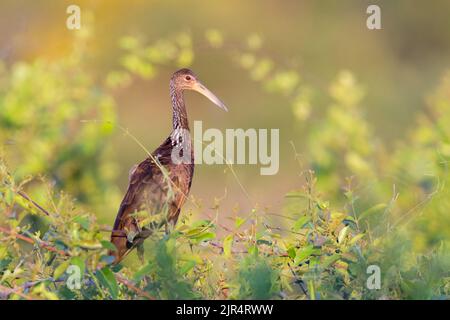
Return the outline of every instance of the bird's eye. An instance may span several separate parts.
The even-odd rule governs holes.
[[[190,76],[186,76],[185,79],[189,81],[190,79],[191,81],[191,77]]]

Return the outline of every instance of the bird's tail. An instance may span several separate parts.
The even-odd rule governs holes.
[[[114,223],[113,229],[111,235],[111,243],[115,246],[115,250],[110,250],[109,255],[113,256],[114,260],[113,264],[117,264],[126,257],[126,256],[134,247],[134,241],[130,242],[127,235],[131,233],[136,234],[140,233],[134,219],[130,217],[130,212],[132,212],[133,208],[122,203],[120,207]]]

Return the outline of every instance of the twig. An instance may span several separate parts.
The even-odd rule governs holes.
[[[283,232],[288,232],[290,233],[304,236],[305,234],[298,232],[294,231],[279,227],[273,227],[264,222],[262,222],[263,226],[270,231],[275,230]]]
[[[0,232],[2,232],[10,235],[16,238],[24,241],[31,244],[36,244],[45,249],[49,251],[54,252],[60,255],[67,256],[71,255],[68,252],[58,249],[54,247],[50,244],[44,241],[39,241],[35,239],[19,234],[14,231],[0,226]]]
[[[18,190],[20,191],[16,191],[16,193],[26,200],[33,204],[35,207],[45,214],[45,215],[50,216],[49,212],[42,207],[28,196],[27,194],[22,191]]]
[[[139,295],[145,297],[150,300],[156,300],[155,298],[146,292],[137,287],[132,283],[128,280],[117,274],[115,274],[117,281],[123,284],[135,292]]]
[[[219,243],[213,241],[209,241],[209,244],[214,247],[217,248],[221,249],[222,251],[224,250],[223,246]],[[233,254],[244,253],[248,253],[248,251],[246,250],[237,250],[232,248],[231,251]]]
[[[294,221],[298,221],[297,220],[296,218],[284,215],[275,213],[266,212],[265,214],[268,215],[275,216],[283,218]]]
[[[304,280],[297,276],[297,275],[292,268],[290,264],[291,263],[287,263],[288,266],[292,274],[295,279],[295,283],[300,287],[305,296],[309,299],[310,299],[307,288],[305,286]]]
[[[36,300],[30,296],[25,294],[21,292],[21,288],[19,288],[15,289],[6,287],[2,285],[0,285],[0,290],[2,294],[6,294],[7,296],[11,294],[15,294],[27,300]]]
[[[223,253],[223,247],[220,243],[213,241],[209,241],[208,243],[212,246],[216,248],[221,249]],[[231,251],[231,253],[236,254],[244,254],[249,252],[246,250],[239,250],[232,248]],[[278,257],[285,258],[290,256],[286,253],[277,254]],[[272,249],[271,253],[274,254]]]

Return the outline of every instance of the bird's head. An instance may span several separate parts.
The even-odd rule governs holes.
[[[216,105],[227,112],[228,110],[224,103],[215,95],[200,82],[197,77],[190,69],[185,68],[179,70],[174,73],[171,79],[171,86],[176,89],[183,90],[191,90],[196,91],[200,93],[206,97]]]

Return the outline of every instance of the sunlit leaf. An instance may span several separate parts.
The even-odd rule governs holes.
[[[303,229],[306,224],[311,221],[311,217],[309,216],[303,216],[298,219],[297,220],[294,224],[292,228],[295,231],[299,231],[297,230]]]
[[[236,217],[235,222],[235,227],[238,228],[244,223],[245,223],[246,220],[242,218],[238,217]]]
[[[302,262],[313,254],[319,253],[320,251],[319,249],[315,249],[312,244],[305,247],[298,249],[295,256],[294,263],[296,265],[300,264]]]
[[[339,233],[338,238],[338,243],[343,243],[343,242],[347,235],[349,231],[349,226],[346,226],[342,228]]]
[[[105,267],[95,273],[97,278],[103,286],[107,288],[113,299],[117,299],[118,298],[119,288],[115,277],[111,270],[107,267]]]
[[[226,236],[223,241],[223,250],[225,257],[229,257],[231,256],[231,252],[233,241],[233,235],[231,234],[227,236]]]

